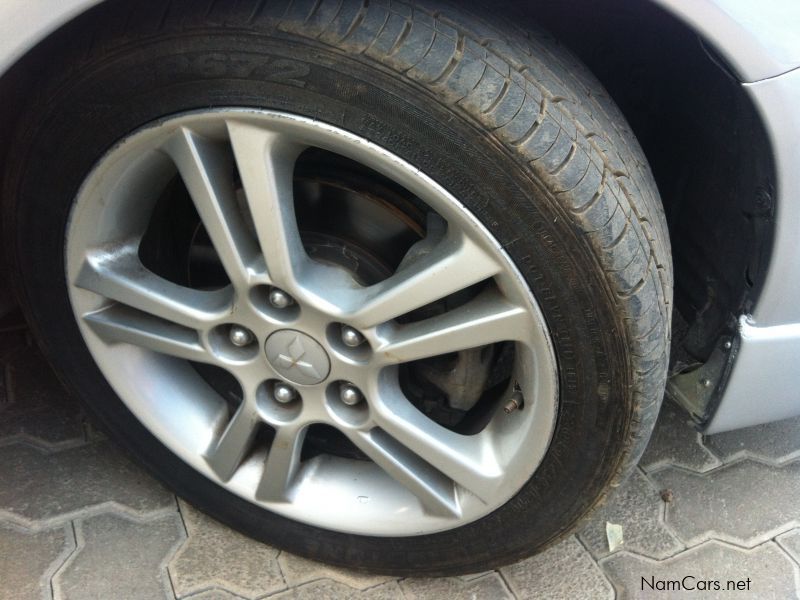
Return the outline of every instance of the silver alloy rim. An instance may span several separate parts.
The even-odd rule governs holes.
[[[123,141],[100,160],[78,193],[67,230],[67,274],[73,311],[90,352],[119,397],[152,434],[197,471],[238,496],[288,518],[331,530],[377,536],[409,536],[456,528],[494,511],[511,499],[532,476],[550,444],[557,406],[556,362],[542,314],[518,270],[490,233],[461,203],[415,167],[369,141],[332,126],[295,115],[243,108],[188,113],[148,126]],[[293,176],[296,159],[305,148],[320,148],[354,160],[401,185],[446,220],[446,233],[429,243],[429,251],[401,264],[395,273],[376,284],[360,286],[346,270],[311,259],[302,245],[294,213]],[[500,401],[480,431],[466,436],[440,425],[415,407],[400,388],[398,375],[401,364],[499,342],[513,342],[514,359],[505,399],[524,398],[523,409],[505,412]],[[180,286],[143,267],[138,250],[160,191],[178,174],[182,179],[231,284],[221,289],[205,290]],[[337,428],[370,461],[323,453],[300,460],[307,426],[320,423]],[[234,409],[196,373],[189,361],[221,367],[234,376],[244,399]],[[423,320],[405,323],[399,317],[482,281],[491,284],[464,305]],[[254,444],[257,430],[266,424],[275,431],[269,448]],[[244,193],[237,195],[232,173],[238,171]]]

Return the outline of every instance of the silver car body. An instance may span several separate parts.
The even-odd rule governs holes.
[[[755,3],[750,0],[649,0],[660,6],[686,23],[727,61],[758,110],[768,135],[775,162],[777,190],[776,210],[777,220],[771,259],[764,286],[751,314],[740,315],[736,355],[717,408],[704,430],[709,434],[780,419],[800,414],[800,305],[800,211],[800,109],[800,4],[794,0],[765,0]],[[0,76],[29,50],[55,30],[102,0],[4,0],[0,5]]]

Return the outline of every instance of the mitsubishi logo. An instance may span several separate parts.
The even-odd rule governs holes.
[[[313,378],[320,378],[320,374],[312,363],[302,360],[307,353],[299,336],[295,336],[286,349],[286,353],[280,353],[277,358],[277,363],[288,371],[296,368],[302,373]]]
[[[284,329],[273,333],[267,340],[265,347],[266,358],[277,373],[287,380],[302,385],[312,385],[320,383],[327,377],[330,370],[330,360],[324,348],[315,340],[306,334],[296,330]]]

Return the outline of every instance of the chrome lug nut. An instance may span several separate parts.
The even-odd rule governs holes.
[[[276,401],[282,404],[288,404],[297,398],[297,392],[293,387],[284,383],[275,383],[273,390],[273,396]]]
[[[344,344],[349,347],[354,348],[360,345],[364,342],[364,338],[362,334],[355,329],[347,325],[343,325],[341,331],[341,339]]]
[[[357,405],[363,401],[363,396],[356,386],[350,383],[342,383],[340,386],[340,399],[345,405],[352,406]]]
[[[254,341],[254,335],[250,330],[242,326],[234,325],[230,327],[229,336],[230,342],[237,347],[246,347]]]
[[[294,303],[294,300],[285,292],[277,288],[273,288],[269,294],[269,302],[274,308],[282,309],[287,307]]]

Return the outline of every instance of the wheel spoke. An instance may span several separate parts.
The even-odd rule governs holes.
[[[354,326],[361,328],[369,328],[386,322],[494,276],[501,270],[496,261],[479,246],[465,236],[450,234],[429,253],[404,266],[389,278],[365,290],[359,301],[359,307],[350,319]]]
[[[132,249],[128,248],[122,252],[112,252],[96,251],[89,254],[76,279],[76,285],[109,299],[187,328],[198,329],[220,317],[231,301],[227,290],[200,291],[178,285],[160,277],[144,267]]]
[[[263,474],[255,496],[260,500],[282,502],[288,500],[289,491],[300,464],[300,455],[307,428],[301,425],[284,425],[277,428],[265,464]]]
[[[125,343],[134,345],[163,354],[192,361],[212,364],[215,363],[212,356],[208,354],[200,342],[196,331],[170,322],[161,320],[140,312],[130,310],[120,305],[114,305],[103,310],[85,315],[84,319],[96,334],[108,343]]]
[[[228,130],[248,204],[255,226],[259,243],[265,259],[269,276],[272,282],[285,289],[293,289],[297,270],[297,264],[305,255],[297,226],[294,209],[293,178],[295,161],[302,148],[278,134],[250,125],[234,121],[228,121]]]
[[[458,434],[439,425],[424,415],[409,402],[398,388],[386,393],[373,406],[375,423],[393,439],[394,447],[402,447],[405,452],[412,453],[452,481],[470,492],[486,503],[491,502],[492,496],[501,483],[503,473],[496,460],[491,442],[479,435],[469,436]]]
[[[456,490],[452,480],[443,475],[430,465],[412,453],[380,429],[374,428],[370,432],[348,431],[348,437],[354,444],[380,467],[417,497],[428,513],[434,515],[457,518],[461,516],[461,511],[456,494]]]
[[[250,409],[246,402],[243,402],[215,444],[205,454],[206,461],[222,480],[227,481],[231,478],[240,465],[246,453],[250,448],[260,420],[254,411]]]
[[[389,342],[375,350],[385,364],[401,363],[436,356],[502,341],[518,340],[525,336],[530,323],[528,315],[524,309],[511,304],[502,297],[499,292],[492,290],[483,293],[470,302],[441,315],[411,324],[396,326],[386,335]]]
[[[235,167],[232,155],[228,149],[185,128],[181,128],[166,144],[165,149],[175,162],[205,228],[228,276],[236,288],[247,284],[250,270],[258,257],[258,250],[252,235],[246,225],[236,195],[234,179]]]

